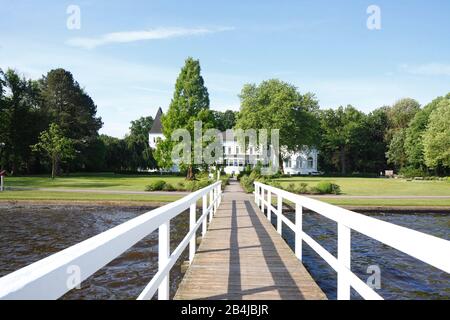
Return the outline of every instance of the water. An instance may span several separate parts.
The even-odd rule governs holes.
[[[399,251],[356,232],[352,230],[352,260],[351,269],[365,283],[372,273],[368,273],[368,267],[375,265],[379,267],[381,272],[381,289],[375,291],[385,299],[450,299],[450,275],[434,267],[428,265]],[[442,214],[399,214],[371,214],[372,217],[439,237],[448,240],[450,239],[450,215]],[[308,246],[303,244],[303,263],[329,299],[336,299],[337,278],[336,273],[329,265]],[[335,256],[337,256],[337,223],[315,213],[306,213],[303,219],[304,231]],[[295,240],[294,234],[288,227],[283,227],[283,237],[293,249]],[[352,288],[352,299],[362,299],[359,295]],[[287,215],[291,221],[295,220],[293,213]],[[275,226],[276,222],[274,218],[272,222]],[[446,255],[450,257],[447,251]]]
[[[0,207],[0,277],[102,232],[131,219],[147,211],[152,208],[123,208],[119,209],[106,207],[96,208],[70,207],[21,207]],[[155,231],[82,283],[81,289],[72,290],[61,299],[136,299],[140,293],[156,273],[158,264],[158,232]],[[189,215],[186,211],[171,221],[171,250],[175,249],[187,233],[189,226]],[[180,264],[187,259],[187,252],[184,252],[171,272],[171,295],[173,296],[182,277]]]
[[[0,209],[0,277],[104,231],[148,211],[151,208],[69,207],[2,207]],[[352,232],[352,271],[365,281],[370,276],[366,272],[369,265],[379,265],[381,272],[381,289],[376,291],[386,299],[450,299],[450,278],[448,274],[355,232]],[[157,247],[158,233],[154,232],[82,283],[81,290],[73,290],[65,295],[62,299],[135,299],[157,271]],[[450,240],[450,215],[379,214],[373,217]],[[308,246],[304,245],[303,262],[330,300],[336,298],[336,273]],[[336,255],[336,223],[314,213],[306,213],[304,217],[304,230],[332,254]],[[171,246],[173,250],[187,233],[189,217],[187,212],[173,219],[171,225]],[[181,279],[180,264],[188,258],[186,250],[171,272],[171,296],[175,293]],[[283,236],[293,249],[294,237],[288,228],[283,228]],[[354,291],[352,298],[360,298]],[[293,214],[288,214],[289,218],[293,219]]]

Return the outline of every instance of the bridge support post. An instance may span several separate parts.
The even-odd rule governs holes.
[[[281,220],[282,212],[282,196],[280,195],[278,195],[277,200],[277,231],[281,236],[282,232],[282,218]]]
[[[207,213],[207,195],[203,195],[202,200],[202,216],[206,214],[206,216],[204,217],[202,225],[202,237],[204,237],[207,231],[207,227],[208,215],[205,213]]]
[[[350,270],[351,266],[351,229],[346,226],[342,223],[338,223],[338,259],[341,268],[345,268]],[[338,271],[337,296],[337,300],[350,300],[350,296],[351,290],[350,282],[347,276],[344,272]]]
[[[268,191],[268,206],[267,217],[270,222],[271,222],[271,212],[272,214],[271,205],[272,207],[271,202],[272,202],[271,197],[272,199],[271,195],[271,191],[269,189]]]
[[[196,203],[194,202],[190,207],[190,231],[191,231],[195,228],[196,222]],[[196,249],[196,236],[194,235],[190,241],[189,250],[189,260],[191,264],[193,261]]]
[[[302,211],[303,207],[299,204],[295,204],[295,228],[296,226],[295,235],[295,254],[297,258],[302,262]]]
[[[158,267],[160,271],[165,267],[169,260],[170,254],[170,221],[166,221],[168,222],[162,224],[159,228],[158,235],[159,239],[158,250]],[[158,300],[169,300],[169,292],[170,294],[169,285],[169,275],[167,275],[162,281],[158,289]]]

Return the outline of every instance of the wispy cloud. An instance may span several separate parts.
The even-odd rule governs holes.
[[[400,66],[400,69],[405,72],[416,75],[435,76],[450,76],[450,64],[436,63],[427,63],[429,64],[415,65],[410,65],[404,64]]]
[[[66,43],[71,46],[79,47],[89,49],[104,45],[118,43],[127,43],[139,41],[167,39],[172,38],[188,36],[195,36],[233,30],[233,27],[203,28],[190,28],[168,27],[163,27],[161,28],[156,28],[147,30],[118,32],[108,33],[98,37],[78,37],[69,39]]]

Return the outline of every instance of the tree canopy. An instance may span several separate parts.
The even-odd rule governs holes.
[[[272,79],[263,82],[258,85],[252,84],[245,84],[240,95],[241,104],[236,127],[242,129],[267,129],[269,133],[271,129],[279,129],[280,141],[280,145],[288,152],[294,152],[302,150],[306,146],[311,146],[316,145],[319,139],[318,131],[318,122],[314,114],[318,109],[318,102],[312,93],[301,94],[294,85],[276,79]],[[283,161],[280,161],[280,169],[283,170]],[[284,156],[280,154],[281,160]]]
[[[163,133],[166,139],[157,144],[156,156],[159,166],[166,168],[170,168],[173,164],[171,157],[171,151],[177,142],[172,141],[172,134],[178,129],[186,129],[190,134],[192,140],[194,137],[194,121],[202,121],[203,125],[203,129],[214,127],[214,120],[209,109],[209,95],[202,76],[201,75],[201,70],[199,61],[189,57],[186,61],[176,81],[174,94],[171,103],[167,112],[162,118]],[[182,161],[179,165],[187,170],[187,179],[193,179],[195,176],[193,141],[191,141],[191,148],[192,152],[190,161]]]

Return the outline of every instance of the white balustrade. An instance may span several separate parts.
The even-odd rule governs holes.
[[[282,224],[288,226],[295,234],[295,254],[300,261],[302,257],[302,241],[307,244],[337,272],[338,279],[337,298],[341,300],[349,300],[351,287],[365,299],[371,299],[378,300],[383,298],[351,271],[351,229],[398,250],[450,274],[450,241],[357,213],[307,197],[295,194],[270,186],[255,181],[255,204],[265,205],[268,209],[267,216],[269,220],[273,212],[277,217],[277,230],[281,235]],[[338,245],[336,257],[323,248],[320,244],[302,230],[302,217],[304,207],[337,223],[337,241]],[[295,205],[295,224],[283,214],[282,209],[283,199]],[[262,195],[266,192],[277,197],[277,208],[273,206],[269,196],[267,202]]]
[[[205,188],[192,193],[181,199],[148,212],[104,232],[0,278],[0,299],[57,299],[72,289],[76,287],[83,281],[123,253],[142,239],[158,229],[158,271],[137,299],[151,299],[158,290],[158,298],[164,300],[169,299],[169,272],[189,244],[189,259],[191,263],[195,253],[196,237],[197,230],[203,224],[203,236],[206,232],[206,225],[209,214],[212,219],[213,212],[220,203],[221,191],[221,182],[219,181]],[[190,224],[189,232],[171,254],[170,249],[170,221],[189,208]],[[196,219],[196,204],[198,200],[203,201],[201,218]],[[77,281],[69,281],[74,279],[72,271],[74,266],[81,272]],[[211,196],[209,206],[206,205],[207,194]]]

